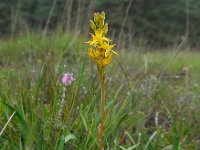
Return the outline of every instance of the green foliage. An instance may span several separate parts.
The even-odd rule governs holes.
[[[10,121],[0,137],[0,149],[4,150],[11,149],[56,149],[60,150],[65,149],[98,149],[97,127],[100,120],[100,92],[99,77],[95,68],[85,53],[86,49],[83,45],[82,40],[75,35],[71,35],[58,31],[47,38],[43,38],[35,34],[23,35],[0,43],[0,81],[0,132],[6,124],[13,112],[17,112]],[[146,66],[144,59],[144,54],[136,52],[120,52],[116,59],[119,60],[108,68],[106,82],[106,108],[105,131],[103,137],[103,141],[105,149],[152,150],[158,150],[166,148],[181,149],[199,149],[199,136],[200,128],[195,125],[200,123],[199,98],[200,87],[198,86],[199,81],[200,68],[199,53],[173,52],[174,51],[146,53]],[[63,85],[60,82],[63,72],[73,72],[76,79],[72,85],[68,86],[64,95]],[[62,97],[65,101],[65,105],[59,118],[59,113]],[[189,77],[182,72],[185,67],[189,69]]]

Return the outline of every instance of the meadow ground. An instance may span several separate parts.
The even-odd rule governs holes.
[[[87,48],[84,43],[85,39],[79,35],[72,36],[64,33],[57,32],[46,39],[34,34],[22,35],[12,39],[1,40],[0,45],[0,149],[4,150],[27,149],[86,149],[98,149],[97,127],[100,121],[100,82],[96,67],[87,55]],[[115,149],[130,150],[134,149],[141,150],[196,150],[200,149],[200,130],[199,126],[200,122],[200,111],[199,107],[200,101],[200,53],[196,52],[186,52],[170,49],[165,51],[147,52],[141,52],[134,49],[118,50],[119,55],[114,57],[111,65],[107,68],[106,77],[106,114],[105,127],[103,141],[105,149]],[[65,88],[61,82],[62,75],[68,72],[73,73],[75,78],[73,84]]]

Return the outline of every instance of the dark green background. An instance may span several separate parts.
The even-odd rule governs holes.
[[[186,21],[187,3],[188,5],[189,24],[188,29],[188,44],[192,47],[196,47],[200,45],[200,0],[132,0],[128,14],[123,30],[123,40],[131,36],[133,37],[133,42],[137,43],[141,42],[151,46],[157,46],[157,47],[173,45],[181,42],[181,38],[186,34]],[[88,22],[87,22],[92,16],[94,11],[105,11],[107,15],[107,21],[112,28],[112,32],[116,39],[119,35],[125,16],[130,1],[128,0],[72,0],[71,13],[69,10],[69,0],[57,0],[48,26],[48,31],[54,31],[58,26],[65,30],[67,19],[67,12],[70,12],[70,31],[76,30],[79,29],[81,33],[88,32],[87,26]],[[11,36],[11,34],[17,34],[29,31],[38,31],[43,30],[49,16],[54,0],[7,0],[3,1],[0,1],[0,33],[1,37]],[[79,16],[79,20],[77,23],[77,16]]]

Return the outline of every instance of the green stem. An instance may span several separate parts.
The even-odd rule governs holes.
[[[103,125],[105,117],[105,109],[104,111],[105,103],[105,76],[104,73],[101,77],[101,109],[102,119],[101,117],[102,126],[103,128]]]
[[[104,124],[105,116],[105,109],[104,111],[105,105],[105,74],[103,73],[100,74],[101,78],[101,122],[99,126],[99,138],[100,150],[104,149],[103,148],[102,139]]]

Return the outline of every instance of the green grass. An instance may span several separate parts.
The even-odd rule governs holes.
[[[87,56],[87,49],[84,44],[85,39],[79,35],[63,33],[57,32],[44,38],[34,34],[22,35],[13,39],[1,40],[0,46],[0,133],[8,121],[8,123],[0,138],[0,149],[4,150],[33,149],[56,149],[60,150],[65,149],[98,149],[97,127],[100,121],[100,82],[96,67]],[[200,53],[194,52],[178,52],[175,50],[169,50],[166,52],[154,52],[144,53],[133,50],[119,50],[119,56],[115,56],[112,63],[107,69],[106,84],[106,114],[105,129],[103,139],[104,149],[141,150],[159,150],[169,147],[174,150],[195,150],[200,149],[199,133],[200,115],[199,105],[200,95],[199,74],[200,76],[199,59]],[[73,84],[67,87],[65,95],[65,105],[60,118],[59,116],[60,104],[63,97],[63,85],[60,83],[62,74],[67,72],[72,72],[76,79]],[[184,68],[190,70],[185,75]],[[12,118],[9,117],[15,112]]]

